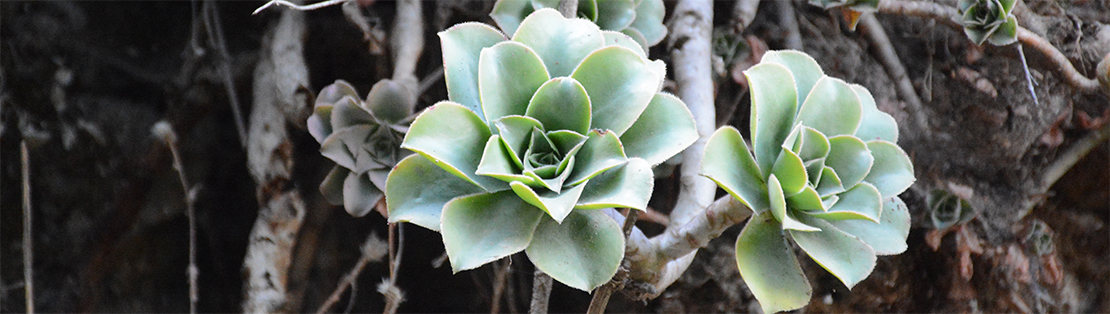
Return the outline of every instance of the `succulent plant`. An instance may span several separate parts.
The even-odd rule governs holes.
[[[854,30],[862,13],[867,13],[877,11],[880,0],[809,0],[809,4],[828,9],[837,8],[841,8],[844,15],[851,29]]]
[[[1016,17],[1011,13],[1017,0],[960,0],[958,4],[958,11],[961,17],[961,23],[964,27],[965,34],[978,45],[982,45],[983,41],[988,41],[992,44],[998,46],[1008,45],[1017,41],[1017,32],[1018,26]]]
[[[406,128],[404,124],[413,111],[415,96],[402,85],[390,80],[381,80],[373,86],[365,101],[360,100],[355,89],[346,81],[338,80],[322,89],[316,100],[313,113],[307,120],[308,131],[321,145],[321,153],[335,162],[335,166],[320,185],[320,191],[332,205],[342,205],[350,215],[360,217],[368,213],[382,199],[387,175],[400,159],[410,154],[399,148]]]
[[[417,153],[399,162],[385,182],[390,222],[406,221],[440,232],[454,272],[471,269],[523,250],[534,265],[561,283],[587,291],[609,280],[615,273],[624,253],[624,239],[617,223],[598,208],[618,207],[644,209],[654,186],[651,166],[661,163],[698,139],[691,113],[677,97],[660,92],[665,72],[664,62],[647,60],[642,49],[622,33],[600,30],[598,26],[584,19],[566,19],[553,9],[539,9],[524,19],[510,41],[494,28],[482,23],[462,23],[440,33],[449,100],[431,106],[415,118],[401,146]]]
[[[958,224],[966,223],[975,217],[974,210],[968,201],[944,190],[933,190],[926,198],[926,203],[929,210],[929,216],[934,228],[943,230]]]
[[[667,29],[663,24],[665,8],[662,0],[578,0],[577,16],[595,22],[601,29],[621,32],[631,37],[645,49],[657,44],[667,35]],[[523,18],[536,10],[547,8],[557,9],[560,1],[556,0],[498,0],[490,14],[499,27],[508,35],[515,33]]]
[[[744,72],[750,85],[752,147],[750,151],[738,130],[729,126],[719,129],[708,139],[701,172],[756,213],[738,236],[736,252],[739,271],[753,294],[768,313],[799,308],[808,303],[813,292],[786,239],[790,238],[814,260],[850,288],[868,276],[874,267],[877,255],[897,254],[905,250],[910,220],[906,206],[897,196],[915,181],[912,165],[906,153],[896,145],[898,130],[893,117],[878,110],[867,88],[824,75],[817,62],[804,53],[796,51],[772,51],[765,54],[760,63]]]

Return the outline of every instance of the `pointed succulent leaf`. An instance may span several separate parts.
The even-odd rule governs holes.
[[[534,236],[526,251],[528,257],[536,267],[556,280],[573,288],[585,291],[589,291],[609,281],[617,271],[625,249],[624,237],[619,225],[602,211],[590,211],[574,210],[560,223],[545,217],[535,231]]]
[[[813,187],[809,185],[806,185],[801,192],[786,198],[786,203],[788,208],[805,211],[822,211],[826,210],[819,195]]]
[[[1002,46],[1009,45],[1017,41],[1017,32],[1018,24],[1015,16],[1011,15],[1006,18],[1005,23],[1002,23],[988,39],[991,44],[997,46]]]
[[[812,289],[793,251],[787,243],[780,225],[771,213],[765,213],[753,217],[744,227],[737,239],[736,248],[736,256],[738,269],[745,283],[759,302],[764,312],[769,313],[798,309],[808,304],[812,294]]]
[[[522,174],[519,169],[513,162],[513,157],[503,143],[500,136],[493,134],[486,143],[481,160],[475,172],[476,174],[496,178],[506,182],[521,181],[527,184],[535,184],[532,178]]]
[[[852,88],[860,98],[862,110],[860,127],[856,131],[855,136],[865,141],[877,140],[883,140],[896,143],[898,138],[898,131],[897,123],[891,115],[879,110],[873,97],[869,91],[862,86],[855,84],[851,84]]]
[[[823,197],[829,196],[829,195],[842,192],[846,190],[834,169],[826,165],[823,169],[820,178],[820,180],[816,188],[817,192]]]
[[[415,95],[403,85],[388,79],[383,79],[373,85],[366,99],[366,105],[369,111],[376,117],[390,124],[394,124],[404,119],[412,114],[415,103]]]
[[[622,147],[620,141],[613,132],[597,130],[592,130],[587,133],[588,138],[585,143],[575,156],[577,163],[569,177],[566,181],[568,185],[578,185],[608,169],[624,164],[628,160]]]
[[[620,138],[626,154],[631,157],[637,157],[645,159],[650,165],[657,165],[679,153],[697,140],[698,135],[694,119],[690,111],[680,99],[667,93],[657,93],[648,106],[636,121]]]
[[[340,166],[335,166],[332,169],[322,181],[319,187],[320,192],[331,205],[343,205],[343,183],[350,171]]]
[[[373,169],[366,172],[366,174],[371,182],[380,190],[384,192],[385,187],[388,179],[388,176],[392,169],[391,167],[387,169]]]
[[[768,189],[768,197],[771,211],[777,220],[781,223],[783,230],[787,229],[807,232],[820,231],[816,227],[800,222],[786,206],[785,198],[779,181],[773,173],[768,179],[767,185]]]
[[[802,219],[822,230],[814,232],[800,232],[792,230],[788,230],[791,237],[812,259],[835,276],[850,289],[869,275],[875,266],[876,258],[875,251],[858,238],[836,228],[826,221],[818,219]]]
[[[459,104],[451,102],[441,102],[427,109],[415,119],[403,142],[401,147],[412,150],[427,158],[445,170],[459,177],[482,187],[488,191],[502,190],[506,187],[504,183],[492,178],[475,174],[486,142],[491,135],[488,127],[476,113]]]
[[[365,172],[364,167],[359,167],[359,157],[366,158],[362,152],[365,139],[369,138],[370,134],[373,130],[373,126],[369,125],[357,125],[340,129],[328,136],[321,144],[320,152],[324,156],[330,159],[340,166],[358,172]]]
[[[817,130],[828,137],[845,134],[850,135],[855,133],[859,126],[861,117],[861,106],[859,97],[849,85],[841,80],[826,76],[818,80],[798,111],[797,122]]]
[[[813,128],[803,126],[800,132],[799,141],[795,146],[798,147],[797,152],[800,158],[807,162],[828,156],[830,149],[830,145],[829,141],[825,135]],[[811,177],[816,175],[814,174],[810,174]]]
[[[654,175],[649,164],[641,158],[631,158],[625,164],[608,170],[591,179],[586,183],[578,186],[586,186],[575,208],[584,209],[596,209],[612,207],[624,207],[645,210],[651,195],[654,184]]]
[[[824,73],[818,63],[811,57],[803,52],[792,50],[781,50],[779,51],[767,51],[761,60],[761,63],[773,63],[781,65],[788,68],[793,77],[797,95],[797,108],[801,107],[814,86],[820,78],[825,77]]]
[[[890,255],[902,253],[907,249],[906,240],[910,230],[910,215],[904,202],[899,197],[893,197],[883,202],[881,218],[879,223],[863,220],[850,220],[828,221],[831,225],[840,230],[857,237],[874,249],[877,255]]]
[[[542,84],[535,92],[527,106],[525,115],[539,120],[547,131],[568,130],[583,134],[588,131],[591,120],[591,106],[590,99],[582,85],[575,79],[567,77],[556,77]]]
[[[943,230],[957,224],[964,223],[970,220],[974,215],[974,211],[967,200],[952,194],[944,190],[934,190],[927,196],[926,201],[930,219],[934,228]]]
[[[497,120],[493,123],[504,144],[514,158],[513,160],[517,167],[523,167],[522,160],[532,137],[533,130],[538,128],[543,131],[543,124],[533,118],[524,116],[506,116]]]
[[[604,38],[598,26],[588,21],[579,19],[566,19],[558,11],[551,9],[541,9],[533,13],[523,20],[513,37],[513,41],[519,42],[535,50],[542,60],[551,77],[567,76],[593,51],[604,46]]]
[[[894,143],[883,141],[869,141],[867,145],[875,159],[874,164],[864,181],[868,182],[875,186],[881,194],[883,199],[886,199],[900,194],[911,186],[915,180],[913,167],[908,155],[899,147]]]
[[[606,46],[621,46],[637,52],[642,57],[646,59],[647,57],[645,49],[641,46],[640,41],[636,40],[629,35],[618,31],[603,30],[602,32],[605,39]]]
[[[358,98],[358,94],[355,88],[347,82],[343,80],[336,80],[334,83],[327,86],[320,91],[316,98],[314,107],[332,106],[337,102],[345,97],[351,97]]]
[[[663,22],[665,11],[663,0],[639,0],[638,4],[636,8],[636,18],[627,30],[635,30],[643,35],[646,42],[645,47],[654,46],[663,40],[667,34],[667,29]]]
[[[582,192],[585,187],[585,183],[566,190],[561,193],[546,191],[538,193],[531,187],[519,182],[512,182],[510,185],[514,193],[522,200],[546,212],[549,217],[560,223],[564,220],[567,215],[571,213]]]
[[[881,215],[882,209],[881,199],[878,190],[873,186],[865,182],[861,182],[850,189],[844,192],[837,194],[838,201],[824,212],[808,212],[812,216],[831,221],[836,220],[867,220],[873,223],[878,223]]]
[[[514,33],[519,26],[523,18],[534,11],[531,1],[527,0],[498,0],[494,5],[491,11],[490,16],[501,30],[510,35]]]
[[[639,56],[635,51],[619,46],[610,46],[595,51],[583,60],[571,76],[579,81],[590,96],[592,111],[591,129],[610,130],[620,136],[630,127],[646,108],[661,86],[663,76],[655,71],[647,60]]]
[[[738,130],[730,126],[725,126],[714,132],[707,142],[702,162],[700,174],[709,178],[716,182],[721,188],[756,212],[763,212],[769,208],[766,191],[767,187],[754,160]]]
[[[306,127],[309,132],[318,143],[322,143],[332,132],[330,121],[330,114],[333,107],[329,106],[325,108],[316,108],[315,113],[308,118],[306,122]]]
[[[429,229],[439,231],[441,213],[446,203],[452,199],[464,195],[469,195],[485,192],[482,188],[445,171],[423,156],[417,155],[410,155],[398,163],[387,179],[385,188],[389,223],[407,221]]]
[[[777,160],[782,144],[793,128],[797,104],[797,97],[794,78],[789,69],[781,65],[773,63],[760,63],[743,72],[748,79],[752,105],[750,121],[754,155],[761,172],[761,177],[766,177],[770,174],[773,164]]]
[[[557,151],[558,151],[565,156],[575,156],[589,137],[576,132],[565,130],[559,130],[546,133],[548,137],[552,141]],[[564,161],[559,166],[560,172],[567,167],[567,158],[564,158]]]
[[[374,118],[370,113],[360,105],[358,100],[352,97],[346,97],[337,102],[333,107],[331,118],[331,124],[334,132],[348,127],[360,125],[376,125]]]
[[[785,196],[791,196],[800,192],[808,184],[808,176],[802,160],[793,152],[784,148],[780,154],[772,169],[772,174],[778,177]]]
[[[609,30],[621,30],[630,26],[637,17],[635,9],[637,4],[632,0],[604,0],[597,3],[597,17],[596,21],[598,26],[602,29]]]
[[[380,190],[370,181],[368,176],[364,174],[360,175],[352,172],[345,179],[343,185],[343,195],[344,207],[349,214],[355,217],[361,217],[372,211],[375,206],[385,194]]]
[[[642,54],[646,57],[648,42],[644,35],[639,31],[635,28],[627,28],[620,31],[622,33],[633,39],[642,49]],[[664,29],[664,35],[665,33],[665,27]]]
[[[507,40],[499,31],[485,24],[469,22],[459,24],[439,33],[444,65],[444,78],[448,92],[449,99],[477,113],[481,120],[486,116],[482,113],[478,78],[480,54],[484,48],[491,47],[500,42]]]
[[[478,82],[481,100],[481,106],[487,121],[494,121],[502,117],[512,115],[524,115],[530,100],[541,85],[548,81],[549,77],[542,60],[532,49],[518,42],[506,41],[482,50],[479,63]]]
[[[533,234],[543,215],[543,212],[525,203],[511,191],[503,191],[456,198],[444,205],[441,232],[446,252],[450,260],[453,272],[472,269],[523,250],[533,241]]]
[[[870,151],[867,144],[853,136],[835,136],[829,138],[830,148],[829,154],[825,161],[825,165],[831,167],[836,173],[839,180],[844,188],[849,188],[863,180],[870,170],[875,160]]]

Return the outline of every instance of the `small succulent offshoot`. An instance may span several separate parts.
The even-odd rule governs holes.
[[[364,101],[360,99],[354,87],[345,81],[339,80],[321,90],[314,105],[314,112],[307,120],[308,131],[321,145],[321,154],[337,163],[320,185],[320,191],[332,205],[343,205],[351,216],[360,217],[368,214],[384,196],[385,183],[389,172],[400,159],[410,154],[399,147],[407,127],[405,123],[412,112],[415,101],[414,95],[402,85],[387,79],[375,84]]]
[[[579,0],[576,15],[595,23],[602,29],[624,33],[632,38],[645,50],[661,42],[667,34],[667,29],[663,23],[665,8],[662,0]],[[495,4],[490,15],[499,27],[507,34],[513,34],[526,16],[537,10],[544,8],[558,9],[560,0],[498,0]]]
[[[642,47],[622,32],[604,31],[587,19],[567,19],[551,8],[539,9],[520,22],[511,40],[490,25],[464,22],[440,33],[449,100],[432,105],[414,120],[401,146],[417,153],[399,162],[385,182],[390,222],[406,221],[440,232],[454,272],[475,268],[523,250],[537,268],[570,287],[588,291],[610,280],[616,272],[626,247],[620,226],[599,209],[616,207],[645,209],[653,188],[652,167],[679,153],[698,138],[692,115],[680,99],[660,91],[666,70],[664,62],[647,60]]]
[[[897,254],[905,251],[911,216],[898,196],[915,181],[912,164],[907,154],[897,145],[898,129],[894,118],[878,109],[867,88],[827,76],[810,56],[798,51],[772,51],[765,54],[760,63],[744,72],[749,82],[752,106],[750,123],[751,149],[736,128],[720,128],[708,139],[701,173],[713,180],[728,193],[752,209],[755,213],[737,238],[736,249],[738,270],[766,313],[802,308],[810,301],[812,290],[787,240],[791,239],[815,261],[850,288],[867,277],[873,269],[877,255]]]
[[[960,0],[958,4],[958,12],[961,17],[961,23],[964,27],[965,34],[978,45],[988,42],[997,46],[1003,46],[1011,44],[1017,41],[1018,24],[1016,18],[1012,13],[1014,7],[1017,0]]]

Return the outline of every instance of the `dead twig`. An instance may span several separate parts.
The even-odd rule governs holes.
[[[500,313],[501,301],[507,283],[508,275],[511,269],[511,263],[508,262],[508,259],[502,259],[495,267],[495,275],[493,281],[493,290],[491,300],[491,305],[490,314],[496,314]]]
[[[400,304],[405,300],[402,291],[395,285],[399,271],[400,262],[403,252],[403,245],[404,239],[403,228],[403,224],[394,223],[389,225],[389,236],[388,247],[390,274],[389,278],[379,284],[377,291],[384,295],[386,303],[383,314],[392,314],[396,312]]]
[[[1084,93],[1095,93],[1100,91],[1110,93],[1108,90],[1104,90],[1096,79],[1088,78],[1079,73],[1063,53],[1045,39],[1023,27],[1019,26],[1017,36],[1019,42],[1041,52],[1051,63],[1055,65],[1054,70],[1060,73],[1064,78],[1065,82]],[[882,1],[879,7],[879,12],[889,14],[908,15],[932,19],[959,31],[962,27],[958,21],[958,14],[955,8],[924,1]]]
[[[910,114],[918,129],[929,133],[928,123],[922,103],[908,76],[905,68],[895,52],[889,39],[881,25],[873,15],[867,14],[860,17],[860,30],[872,44],[877,58],[887,71],[888,75],[896,82],[897,91],[911,111]]]
[[[25,140],[20,142],[21,169],[22,173],[23,227],[22,243],[23,247],[24,279],[25,303],[27,313],[31,314],[35,313],[34,300],[33,275],[33,252],[31,198],[30,173],[29,151]]]
[[[382,257],[386,255],[388,249],[382,249],[389,246],[387,243],[378,238],[376,234],[371,233],[362,244],[361,249],[362,255],[350,272],[343,278],[337,287],[325,302],[319,307],[315,313],[322,314],[330,310],[346,290],[353,285],[367,264],[373,261],[380,261]],[[351,298],[355,297],[352,291]]]
[[[1110,124],[1105,124],[1098,129],[1090,133],[1077,141],[1069,148],[1058,156],[1057,159],[1047,166],[1041,180],[1041,190],[1046,191],[1068,172],[1072,167],[1086,156],[1091,151],[1099,146],[1107,143],[1107,139],[1110,138]]]
[[[529,310],[529,314],[544,314],[548,313],[548,309],[550,294],[553,284],[553,279],[537,267],[534,272],[532,298]]]
[[[301,5],[282,0],[271,0],[254,11],[253,10],[252,15],[256,15],[262,11],[272,6],[283,6],[300,11],[310,11],[346,2],[351,0],[329,0],[307,5]]]
[[[164,121],[160,121],[153,126],[153,132],[167,145],[171,152],[174,168],[178,174],[178,178],[182,186],[185,198],[186,206],[186,212],[189,228],[189,244],[188,248],[189,262],[187,269],[189,288],[190,313],[195,314],[197,309],[197,304],[199,300],[199,291],[197,282],[199,274],[199,270],[196,265],[196,232],[195,201],[196,191],[189,183],[184,169],[182,160],[180,155],[177,136],[169,122]]]
[[[776,11],[780,24],[786,33],[783,44],[788,49],[798,50],[800,51],[804,49],[793,4],[791,1],[779,1],[775,3]]]
[[[238,98],[230,68],[230,56],[227,50],[222,30],[222,24],[219,17],[218,9],[213,1],[205,1],[202,7],[202,16],[207,33],[209,46],[214,48],[217,52],[220,62],[220,74],[223,78],[224,86],[228,94],[229,102],[241,146],[245,148],[246,146],[247,133],[245,128]]]

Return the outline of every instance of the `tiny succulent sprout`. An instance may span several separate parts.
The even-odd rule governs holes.
[[[1017,41],[1018,24],[1015,16],[1011,13],[1017,0],[959,0],[958,5],[958,10],[965,33],[972,41],[979,45],[986,41],[997,46],[1009,45]]]
[[[639,46],[621,33],[602,30],[588,20],[562,17],[555,9],[543,8],[522,19],[511,40],[489,25],[474,22],[458,24],[440,33],[449,100],[432,105],[415,118],[401,146],[417,153],[400,161],[386,180],[386,198],[390,222],[406,221],[440,232],[454,272],[472,269],[523,250],[537,268],[570,287],[588,291],[612,279],[624,254],[624,239],[620,226],[598,208],[645,208],[653,190],[653,166],[665,162],[698,139],[693,117],[680,99],[660,91],[666,70],[664,62],[648,60]]]
[[[663,0],[578,0],[577,16],[595,23],[603,30],[621,32],[637,42],[642,49],[646,49],[657,44],[663,40],[667,33],[667,29],[663,24],[665,9]],[[547,8],[558,9],[560,0],[498,0],[495,4],[490,15],[499,27],[507,34],[511,35],[515,33],[524,18],[536,10]]]
[[[897,145],[898,129],[894,118],[878,109],[867,88],[825,75],[814,59],[800,51],[767,51],[760,63],[743,72],[749,82],[752,108],[750,122],[751,150],[738,130],[730,126],[719,128],[707,141],[701,172],[755,213],[736,240],[737,269],[766,313],[796,309],[808,304],[813,292],[787,240],[791,239],[815,261],[850,288],[867,277],[874,267],[877,255],[899,254],[905,250],[910,224],[908,209],[898,196],[915,181],[912,164],[907,154]]]
[[[321,154],[337,163],[320,185],[320,191],[330,204],[342,205],[351,216],[361,217],[371,211],[384,195],[384,188],[388,174],[400,159],[410,154],[400,148],[401,140],[407,128],[405,124],[412,112],[415,100],[414,95],[402,85],[387,79],[375,84],[365,100],[360,100],[356,91],[349,83],[339,80],[321,90],[316,100],[313,114],[308,118],[307,125],[309,132],[321,145]]]
[[[809,0],[809,4],[821,7],[826,9],[839,8],[847,21],[850,29],[854,31],[861,15],[864,13],[868,13],[877,11],[880,0]]]
[[[974,211],[968,201],[944,190],[933,190],[926,198],[926,203],[929,210],[929,215],[934,228],[939,230],[943,230],[958,224],[966,223],[974,217]]]

